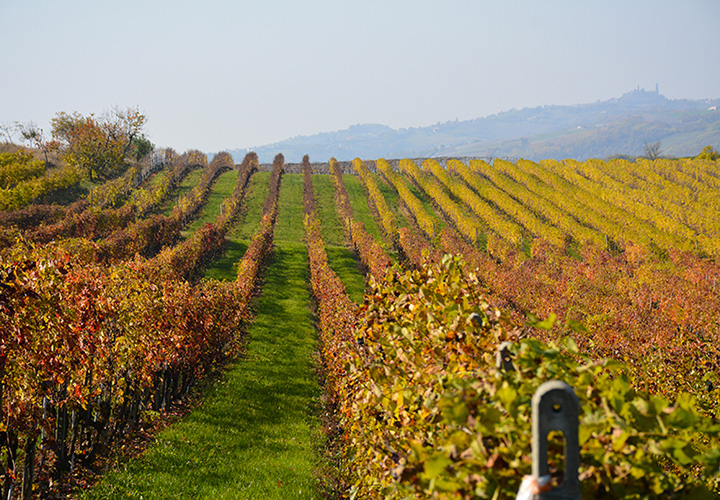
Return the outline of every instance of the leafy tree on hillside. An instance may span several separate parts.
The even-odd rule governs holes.
[[[132,156],[138,161],[149,154],[155,147],[153,143],[143,135],[135,137],[132,141],[131,150]]]
[[[712,160],[716,160],[720,159],[720,152],[716,151],[712,146],[709,145],[704,148],[696,158],[699,159]]]
[[[76,112],[71,115],[64,112],[58,113],[52,121],[52,134],[55,146],[60,150],[63,160],[68,164],[80,167],[91,180],[99,179],[104,180],[115,177],[122,172],[125,159],[132,150],[134,142],[144,137],[141,131],[147,118],[137,110],[130,109],[124,110],[116,109],[99,117],[92,115],[84,116]]]

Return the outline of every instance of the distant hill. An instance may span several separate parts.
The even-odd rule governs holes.
[[[270,162],[277,153],[282,152],[288,162],[299,162],[305,153],[314,161],[325,161],[332,156],[341,161],[356,158],[394,158],[451,156],[528,158],[533,160],[573,158],[577,159],[598,158],[620,155],[642,156],[645,144],[660,141],[663,156],[695,156],[704,146],[711,145],[720,150],[720,100],[670,100],[656,92],[637,89],[617,98],[593,103],[568,106],[553,105],[509,111],[472,120],[440,123],[431,126],[396,130],[383,125],[373,124],[354,125],[345,130],[295,137],[281,142],[250,149],[257,152],[261,162]],[[248,149],[229,150],[237,162],[241,161]]]

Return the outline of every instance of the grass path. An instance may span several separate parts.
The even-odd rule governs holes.
[[[211,188],[201,214],[186,228],[186,233],[191,234],[205,224],[214,222],[220,213],[221,204],[233,193],[239,175],[239,171],[234,169],[222,173],[217,177]]]
[[[174,191],[173,195],[158,207],[157,213],[167,216],[172,216],[173,210],[177,204],[177,200],[189,192],[192,188],[198,184],[203,173],[203,169],[194,169],[187,175],[184,178],[179,185]]]
[[[364,223],[366,231],[379,242],[384,244],[383,238],[368,204],[364,189],[357,176],[350,174],[343,174],[343,182],[346,188],[355,220]]]
[[[226,252],[217,259],[213,263],[206,271],[205,276],[212,279],[223,280],[235,280],[237,275],[237,265],[247,249],[253,236],[261,228],[262,205],[269,189],[268,185],[270,177],[270,172],[256,172],[251,178],[245,198],[243,212],[238,218],[238,222],[230,231],[226,238],[228,240]]]
[[[361,303],[363,299],[363,292],[366,278],[359,272],[358,267],[359,262],[354,252],[348,248],[345,234],[336,208],[334,184],[330,175],[313,175],[312,179],[318,214],[321,221],[321,234],[325,243],[329,265],[342,281],[350,298],[357,303]]]

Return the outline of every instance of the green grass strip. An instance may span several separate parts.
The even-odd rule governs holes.
[[[326,245],[342,246],[348,243],[336,208],[335,189],[332,176],[325,174],[317,174],[312,176],[313,186],[317,212],[321,221],[321,225],[320,229],[322,238]]]
[[[274,240],[277,247],[285,242],[300,243],[304,242],[304,217],[303,194],[303,174],[284,174],[281,187],[281,194],[278,209],[278,222],[275,229]]]
[[[381,244],[384,242],[382,235],[373,216],[372,212],[368,204],[367,197],[358,177],[352,174],[344,174],[343,179],[348,195],[355,220],[364,223],[366,231]]]
[[[352,300],[358,303],[362,303],[365,282],[365,278],[358,268],[359,262],[355,253],[347,247],[346,237],[337,210],[334,184],[330,175],[313,175],[312,178],[317,210],[321,222],[320,226],[321,234],[325,243],[328,262],[331,268],[338,276],[346,287],[346,291]]]
[[[262,205],[269,189],[270,172],[256,172],[251,178],[243,205],[243,210],[236,223],[227,236],[228,243],[225,253],[213,262],[206,272],[206,278],[228,281],[234,281],[237,276],[237,265],[245,253],[254,234],[261,228]]]
[[[328,263],[333,271],[337,274],[345,286],[348,296],[355,302],[359,304],[363,303],[363,299],[365,284],[365,277],[360,271],[358,265],[358,260],[355,253],[346,247],[326,245],[326,251],[328,259]]]
[[[239,218],[239,222],[230,232],[229,238],[236,240],[249,242],[261,227],[262,213],[262,206],[269,190],[270,172],[256,172],[251,178],[247,191],[243,209],[243,215]]]
[[[173,210],[177,205],[177,200],[186,194],[195,186],[199,183],[204,169],[195,169],[186,176],[168,199],[158,208],[157,213],[167,216],[172,216]]]
[[[206,269],[205,278],[223,281],[233,281],[237,278],[238,264],[247,250],[249,244],[249,240],[241,240],[232,238],[228,238],[225,252],[221,256],[214,260],[212,264]]]
[[[221,204],[233,193],[239,174],[239,170],[230,170],[219,175],[211,187],[207,200],[200,214],[187,228],[187,233],[190,234],[194,232],[205,224],[214,222],[220,213]]]
[[[155,444],[139,459],[130,462],[120,470],[109,474],[103,482],[85,495],[85,499],[129,498],[144,499],[318,499],[313,475],[317,437],[320,389],[314,377],[313,356],[315,337],[306,285],[307,273],[307,255],[304,245],[288,243],[276,251],[265,279],[265,285],[257,307],[257,317],[250,330],[247,357],[234,363],[220,382],[212,386],[204,396],[203,404],[179,422],[160,433]]]
[[[387,206],[394,214],[397,220],[398,228],[410,225],[402,211],[400,209],[400,204],[398,192],[389,184],[387,184],[380,174],[372,174],[374,178],[379,190],[385,199]]]

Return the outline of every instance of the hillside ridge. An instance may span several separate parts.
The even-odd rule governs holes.
[[[619,97],[587,104],[538,106],[533,108],[514,109],[476,119],[438,123],[428,126],[396,129],[380,124],[357,124],[342,130],[295,137],[275,143],[253,148],[227,150],[236,160],[251,150],[257,152],[261,162],[268,162],[281,151],[289,162],[299,162],[304,153],[319,161],[334,157],[340,160],[351,160],[356,157],[377,158],[464,156],[525,158],[534,160],[574,158],[580,160],[594,157],[601,158],[617,155],[642,156],[645,144],[660,141],[663,155],[680,157],[695,155],[706,145],[720,146],[720,99],[670,99],[656,92],[637,88]]]

